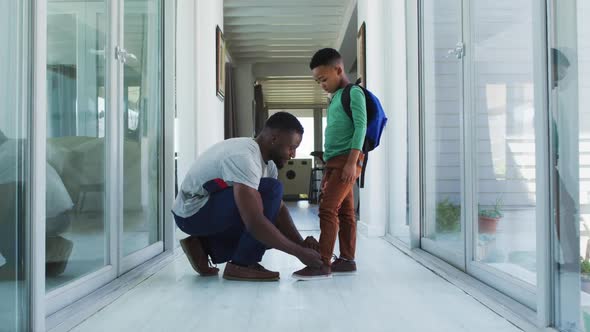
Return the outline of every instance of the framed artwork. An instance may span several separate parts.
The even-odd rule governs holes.
[[[361,81],[360,85],[366,88],[366,81],[367,83],[366,76],[366,27],[365,22],[363,22],[358,32],[357,39],[357,76]]]
[[[218,25],[216,28],[216,93],[219,98],[223,101],[225,94],[225,65],[226,53],[225,42],[222,31]]]

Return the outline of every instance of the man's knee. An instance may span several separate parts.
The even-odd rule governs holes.
[[[282,200],[283,192],[283,186],[281,182],[276,179],[272,178],[262,178],[260,184],[259,188],[259,192],[263,195],[269,195],[273,197],[281,198]]]

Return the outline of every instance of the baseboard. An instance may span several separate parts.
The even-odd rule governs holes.
[[[364,222],[361,220],[357,220],[357,231],[361,234],[368,237],[381,237],[385,235],[382,228],[380,227],[375,227],[375,225],[368,224]]]
[[[47,330],[51,332],[64,332],[72,329],[102,309],[107,306],[145,280],[161,270],[167,265],[173,262],[175,258],[182,254],[182,250],[177,249],[172,252],[165,252],[153,258],[146,262],[78,301],[46,318],[46,322]]]
[[[556,331],[552,328],[535,326],[537,317],[535,312],[507,296],[467,274],[459,270],[431,254],[420,249],[411,249],[399,240],[391,236],[387,236],[383,238],[403,253],[410,257],[423,266],[434,273],[465,292],[477,301],[508,321],[515,326],[524,331]]]

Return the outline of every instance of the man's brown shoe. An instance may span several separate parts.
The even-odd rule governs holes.
[[[213,276],[218,274],[219,270],[218,268],[209,266],[209,260],[208,256],[205,252],[200,241],[197,236],[190,236],[186,238],[179,241],[182,248],[190,263],[194,270],[202,276]]]
[[[224,279],[232,280],[247,281],[277,281],[280,279],[279,272],[270,271],[266,269],[261,265],[257,263],[253,265],[247,267],[228,262],[226,265],[223,276]]]
[[[72,252],[73,246],[73,242],[67,239],[60,236],[54,237],[48,237],[46,240],[46,275],[50,277],[54,277],[63,274],[69,261],[70,256]]]

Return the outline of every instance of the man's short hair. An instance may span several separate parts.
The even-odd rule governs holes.
[[[310,62],[309,66],[311,70],[312,70],[320,66],[327,65],[334,65],[338,63],[342,58],[339,52],[332,48],[325,48],[321,49],[314,54]]]
[[[287,131],[296,132],[302,136],[304,132],[304,129],[299,120],[293,115],[289,113],[285,112],[277,112],[268,119],[265,124],[265,128],[276,129],[283,131]]]

